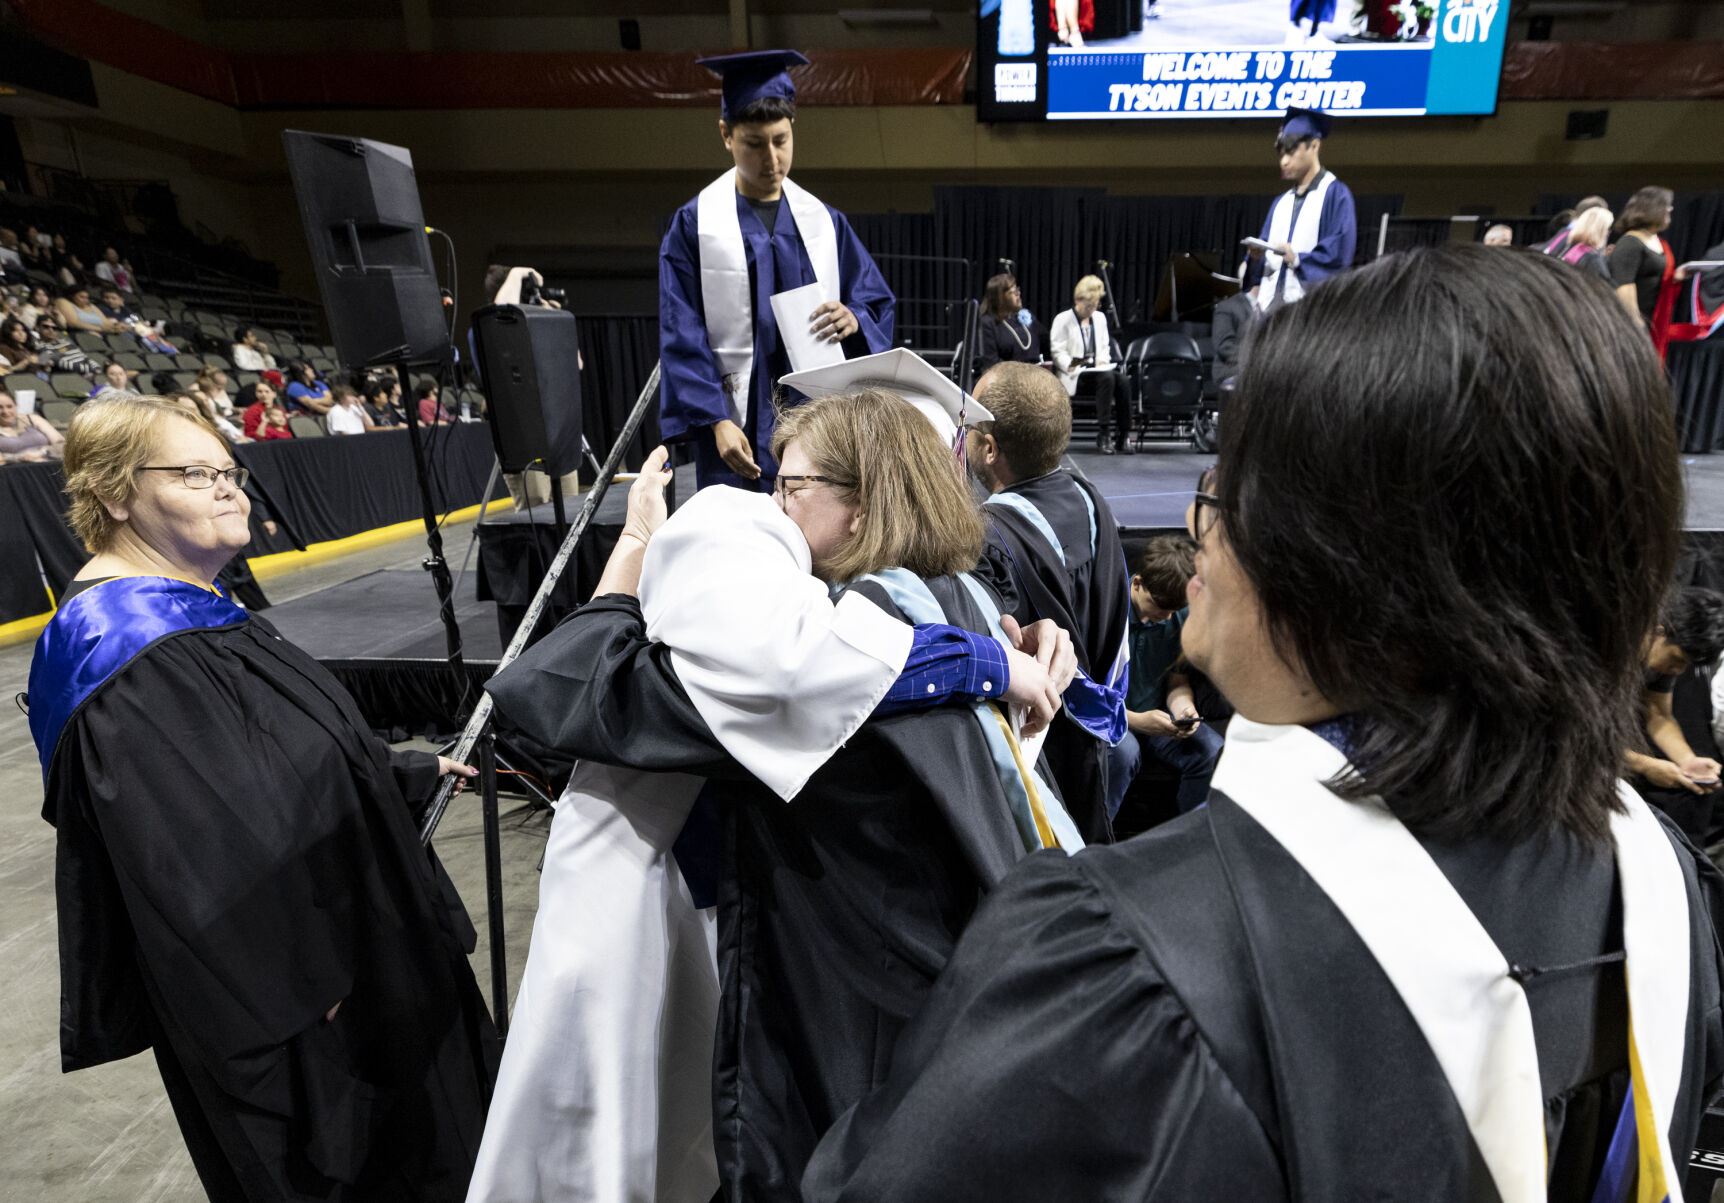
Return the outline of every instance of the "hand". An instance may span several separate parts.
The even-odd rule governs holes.
[[[1719,781],[1721,768],[1718,761],[1706,757],[1693,756],[1677,764],[1678,768],[1692,782],[1696,784],[1706,781]],[[1719,785],[1699,786],[1699,792],[1708,793],[1716,791]]]
[[[267,535],[274,536],[278,530],[278,525],[274,520],[265,519],[262,524],[264,530]]]
[[[859,330],[859,323],[850,310],[840,302],[831,301],[821,304],[810,316],[813,333],[824,342],[838,342]]]
[[[669,451],[661,444],[647,458],[629,491],[625,521],[622,530],[622,537],[633,537],[643,544],[648,543],[652,536],[668,517],[665,489],[673,478],[673,470],[668,467]]]
[[[1056,35],[1059,41],[1079,49],[1083,48],[1084,42],[1078,19],[1078,0],[1055,0]]]
[[[1002,628],[1017,650],[1034,657],[1052,679],[1057,691],[1063,693],[1075,676],[1078,668],[1075,646],[1068,632],[1049,619],[1040,620],[1023,630],[1012,616],[1004,615],[1001,619]]]
[[[1141,735],[1180,739],[1187,737],[1192,731],[1183,730],[1174,724],[1170,715],[1161,709],[1128,714],[1130,729]]]
[[[1060,693],[1050,675],[1034,657],[1009,647],[1006,651],[1010,677],[1005,695],[1006,700],[1011,704],[1028,707],[1028,713],[1019,732],[1020,738],[1031,738],[1046,728],[1060,708]]]
[[[1247,256],[1252,259],[1261,259],[1265,253],[1262,247],[1255,245],[1248,245],[1246,249]]]
[[[1683,267],[1679,267],[1674,270],[1673,277],[1675,281],[1685,281],[1693,274],[1691,270]]]
[[[476,777],[478,773],[477,768],[462,763],[446,756],[437,755],[439,777],[452,774],[462,778],[469,779]],[[460,793],[465,787],[465,780],[457,783],[455,793]]]
[[[1287,242],[1275,243],[1273,249],[1284,259],[1287,270],[1296,270],[1299,262],[1299,255]]]
[[[751,444],[746,434],[735,422],[725,419],[714,424],[712,428],[717,450],[724,462],[733,472],[747,480],[757,480],[761,474],[760,469],[753,456]]]
[[[36,447],[17,454],[12,462],[36,463],[45,461],[47,457],[46,448]]]
[[[1707,792],[1704,788],[1695,784],[1676,764],[1664,759],[1654,758],[1641,769],[1641,775],[1651,786],[1668,789],[1684,789],[1697,795]]]

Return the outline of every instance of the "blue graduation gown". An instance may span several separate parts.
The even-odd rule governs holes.
[[[774,426],[773,383],[791,370],[769,301],[772,295],[816,281],[814,269],[788,205],[782,199],[771,235],[744,197],[737,193],[736,202],[750,274],[755,335],[747,431],[763,476],[755,483],[733,474],[718,456],[710,427],[730,414],[705,326],[701,284],[696,197],[676,211],[661,248],[659,283],[661,385],[660,430],[665,442],[691,441],[695,447],[698,488],[722,483],[750,490],[770,491],[778,467],[769,452]],[[860,329],[843,344],[848,357],[889,350],[893,345],[895,299],[872,259],[842,214],[829,206],[837,241],[841,300],[856,317]]]
[[[1357,231],[1354,198],[1344,182],[1336,178],[1325,194],[1320,219],[1320,238],[1310,251],[1300,254],[1294,273],[1307,293],[1318,284],[1352,265],[1357,244]],[[1250,259],[1244,288],[1248,289],[1264,278],[1264,261],[1260,258]],[[1260,232],[1260,237],[1268,241],[1275,210],[1272,205]]]

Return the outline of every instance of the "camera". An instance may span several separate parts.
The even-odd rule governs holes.
[[[542,286],[535,273],[530,273],[521,280],[520,303],[524,305],[544,305],[554,304],[559,307],[566,307],[566,290],[559,288]]]

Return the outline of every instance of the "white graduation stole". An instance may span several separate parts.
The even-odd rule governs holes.
[[[1504,1203],[1544,1203],[1547,1196],[1543,1099],[1530,1008],[1502,953],[1423,847],[1397,818],[1378,802],[1344,802],[1322,784],[1346,767],[1344,754],[1305,727],[1259,724],[1236,715],[1211,783],[1267,830],[1326,893],[1382,968],[1428,1041]],[[1628,813],[1610,816],[1622,894],[1632,1074],[1640,1118],[1640,1187],[1662,1186],[1670,1203],[1681,1203],[1680,1166],[1671,1161],[1668,1137],[1681,1077],[1689,997],[1690,933],[1686,890],[1674,849],[1645,802],[1623,783],[1619,793]]]
[[[1336,178],[1326,169],[1301,206],[1297,223],[1291,222],[1295,196],[1291,189],[1276,200],[1272,213],[1267,241],[1274,243],[1288,243],[1301,257],[1315,247],[1321,235],[1321,218],[1325,196]],[[1284,275],[1286,279],[1280,285],[1282,303],[1290,303],[1304,296],[1303,286],[1296,273],[1287,267],[1282,256],[1272,251],[1265,251],[1265,269],[1257,300],[1258,308],[1266,310],[1276,294],[1277,276]]]
[[[731,420],[744,427],[751,401],[750,385],[754,356],[754,322],[746,250],[736,207],[737,192],[734,167],[703,189],[697,198],[697,230],[703,305],[706,328],[729,405]],[[786,177],[781,188],[825,300],[841,299],[837,238],[830,212],[818,199]]]

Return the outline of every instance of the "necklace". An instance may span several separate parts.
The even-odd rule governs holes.
[[[1023,340],[1019,342],[1016,330],[1012,328],[1017,324],[1015,319],[1006,319],[1004,322],[1013,340],[1021,350],[1027,351],[1031,344],[1032,335],[1030,331],[1026,328]]]

